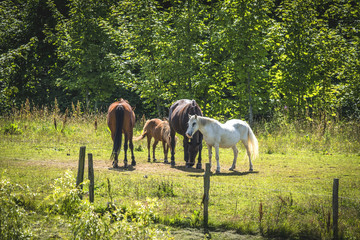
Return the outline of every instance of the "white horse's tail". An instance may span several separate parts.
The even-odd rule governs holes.
[[[258,153],[259,149],[258,151],[259,146],[258,145],[258,141],[252,130],[249,125],[248,138],[248,142],[249,150],[254,160],[258,155]]]

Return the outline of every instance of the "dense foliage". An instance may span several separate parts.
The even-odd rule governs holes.
[[[193,0],[182,1],[172,0],[149,1],[143,0],[116,1],[112,0],[29,0],[25,1],[5,0],[0,3],[0,109],[2,113],[14,107],[19,107],[28,97],[35,105],[51,105],[56,97],[62,110],[72,107],[70,103],[80,101],[86,109],[103,109],[119,96],[128,99],[132,105],[137,106],[137,115],[164,116],[170,104],[180,98],[195,98],[202,107],[205,114],[209,116],[245,118],[252,122],[253,118],[271,118],[275,112],[284,111],[291,119],[318,119],[325,122],[331,117],[360,118],[360,87],[358,83],[360,75],[359,51],[360,3],[354,0],[325,0],[321,1],[301,0],[221,0],[217,1]]]

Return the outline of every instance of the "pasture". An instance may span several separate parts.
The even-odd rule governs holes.
[[[9,117],[1,117],[0,159],[1,179],[6,179],[13,184],[19,184],[22,188],[14,187],[13,192],[19,207],[25,210],[24,215],[28,220],[26,226],[35,238],[70,238],[78,233],[87,231],[80,223],[85,217],[77,213],[78,218],[73,218],[67,214],[51,211],[49,196],[54,192],[54,183],[67,176],[75,182],[80,146],[86,146],[86,153],[93,153],[95,176],[95,202],[89,206],[97,216],[98,227],[111,231],[120,226],[112,227],[117,221],[101,222],[109,211],[109,203],[124,211],[136,215],[137,222],[146,226],[150,229],[161,229],[168,238],[183,239],[202,239],[210,236],[214,239],[239,239],[241,235],[247,235],[247,239],[273,238],[298,239],[330,239],[332,235],[332,185],[334,177],[340,179],[339,198],[339,233],[341,239],[360,239],[360,159],[359,126],[354,123],[333,123],[324,133],[321,128],[301,126],[283,121],[279,123],[257,123],[253,130],[259,142],[259,157],[253,161],[254,171],[248,173],[248,161],[243,145],[238,143],[239,154],[236,171],[229,171],[233,158],[233,149],[220,149],[221,173],[215,175],[216,165],[213,161],[210,189],[209,216],[210,234],[202,234],[202,224],[203,170],[208,159],[208,150],[204,143],[203,154],[202,170],[186,167],[183,159],[182,136],[176,144],[175,167],[162,163],[162,148],[159,143],[157,150],[158,162],[148,162],[146,141],[134,142],[134,156],[137,164],[126,169],[122,168],[123,152],[119,154],[119,169],[113,169],[110,158],[112,147],[112,140],[106,124],[106,116],[102,114],[72,116],[65,121],[63,116],[37,110],[32,112],[17,112]],[[137,115],[138,120],[133,137],[139,136],[143,127]],[[84,202],[86,202],[87,181],[84,183]],[[147,211],[145,215],[141,215],[139,208]],[[55,130],[54,117],[58,125]],[[152,221],[146,220],[149,215]]]

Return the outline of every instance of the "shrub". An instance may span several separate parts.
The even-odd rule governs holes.
[[[28,215],[23,206],[19,206],[20,199],[19,194],[15,193],[15,190],[22,189],[24,188],[19,185],[10,183],[8,179],[1,178],[0,185],[0,239],[29,239],[32,237],[32,233],[28,225],[27,215]],[[26,191],[23,192],[26,193]]]
[[[110,239],[110,223],[109,218],[105,217],[101,218],[101,215],[97,214],[94,210],[93,206],[86,201],[82,203],[82,209],[84,209],[72,218],[72,231],[74,239]]]
[[[19,135],[23,133],[22,131],[16,123],[10,123],[6,125],[5,125],[3,129],[4,134],[15,135]]]
[[[82,203],[80,198],[81,190],[75,187],[75,178],[71,172],[67,171],[63,177],[56,179],[52,186],[53,192],[46,199],[46,207],[51,213],[55,213],[64,214],[68,216],[78,213],[81,209],[81,205]]]

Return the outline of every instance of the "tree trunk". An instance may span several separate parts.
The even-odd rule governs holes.
[[[251,92],[251,80],[249,72],[247,73],[248,77],[247,81],[248,85],[248,89],[249,103],[249,123],[252,128],[253,124],[253,110]]]

